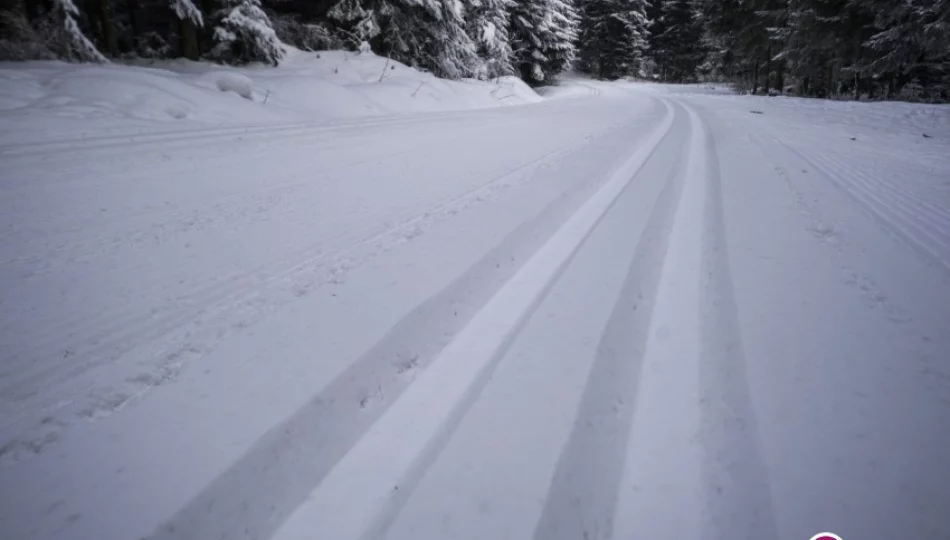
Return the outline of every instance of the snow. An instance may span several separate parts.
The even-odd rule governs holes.
[[[387,61],[366,55],[294,52],[287,66],[237,69],[186,62],[134,67],[33,63],[2,67],[0,242],[0,537],[29,539],[92,538],[439,538],[809,537],[826,529],[847,538],[948,536],[950,388],[950,107],[896,103],[856,103],[731,95],[720,87],[593,82],[572,76],[538,96],[518,82],[440,81],[399,64],[379,83]]]
[[[504,76],[495,82],[444,80],[372,54],[338,51],[306,52],[292,49],[279,67],[235,68],[183,60],[153,62],[143,66],[72,64],[53,62],[0,63],[0,111],[6,128],[0,134],[0,144],[25,144],[52,139],[92,138],[106,133],[122,136],[152,133],[159,129],[171,132],[213,127],[304,123],[372,116],[488,108],[537,102],[541,99],[519,79]]]
[[[479,381],[490,377],[492,368],[512,334],[517,333],[526,318],[590,233],[645,162],[648,152],[669,129],[669,122],[664,122],[649,138],[642,151],[634,154],[521,268],[491,299],[454,338],[386,416],[387,422],[377,423],[331,472],[318,489],[278,532],[276,538],[307,538],[313,529],[328,531],[333,537],[356,538],[372,533],[377,515],[384,514],[390,489],[410,482],[414,463],[434,446],[441,426],[455,422],[467,405],[465,401]],[[378,448],[387,448],[384,454]]]

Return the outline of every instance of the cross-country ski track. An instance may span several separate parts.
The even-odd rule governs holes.
[[[236,127],[2,146],[3,363],[0,367],[0,537],[15,539],[195,539],[354,540],[732,538],[806,539],[823,530],[848,538],[950,537],[950,182],[950,129],[918,141],[911,133],[879,127],[890,119],[873,106],[857,121],[794,99],[742,97],[704,88],[589,82],[576,94],[525,106],[308,125]]]

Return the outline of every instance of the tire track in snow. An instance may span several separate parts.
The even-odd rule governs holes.
[[[673,111],[667,106],[666,118],[648,140],[525,264],[474,317],[423,373],[340,461],[275,535],[282,540],[311,537],[314,530],[338,540],[376,537],[385,531],[416,485],[428,466],[441,450],[458,422],[476,397],[511,341],[591,232],[651,155],[672,124]]]
[[[705,148],[707,191],[703,215],[701,309],[701,352],[699,372],[700,400],[702,416],[700,438],[704,451],[703,474],[707,496],[706,519],[703,529],[703,539],[744,539],[754,540],[777,537],[777,529],[755,412],[752,404],[728,254],[720,168],[712,134],[703,127],[701,118],[696,114],[697,128],[701,130]]]
[[[651,162],[665,168],[660,171],[644,169],[640,174],[665,174],[667,178],[641,236],[634,240],[637,246],[622,288],[597,348],[596,358],[589,374],[571,434],[561,454],[534,538],[538,540],[610,538],[626,444],[632,420],[649,325],[676,207],[682,193],[684,148],[672,133],[686,130],[687,117],[680,113],[674,121],[684,127],[674,127],[661,144],[669,149],[658,153]]]

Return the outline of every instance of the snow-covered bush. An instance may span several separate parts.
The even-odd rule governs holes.
[[[224,8],[217,13],[214,34],[215,45],[209,56],[214,59],[228,63],[243,64],[254,62],[277,65],[285,54],[284,48],[277,36],[266,13],[262,10],[260,0],[224,0]]]
[[[217,88],[223,92],[233,92],[245,99],[253,101],[252,81],[245,75],[238,73],[224,73],[215,74],[214,82]]]

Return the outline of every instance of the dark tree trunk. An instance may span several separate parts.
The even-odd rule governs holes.
[[[758,94],[759,74],[759,63],[756,59],[754,66],[753,72],[752,93],[754,95]]]
[[[128,16],[130,37],[133,50],[138,46],[138,38],[142,35],[143,27],[141,8],[139,0],[127,0],[126,7],[128,11]]]
[[[200,0],[200,2],[196,2],[196,6],[202,11],[204,18],[204,24],[200,34],[200,49],[204,51],[209,51],[213,46],[213,32],[214,26],[213,21],[213,17],[215,13],[219,8],[217,0]],[[373,50],[378,50],[374,48]]]
[[[112,19],[112,12],[110,4],[110,0],[95,0],[95,15],[98,23],[100,42],[100,48],[113,58],[118,55],[118,43],[116,31]]]
[[[784,75],[784,71],[785,65],[784,60],[780,60],[777,64],[776,71],[777,75],[776,80],[776,87],[780,94],[785,94]]]
[[[825,87],[825,97],[832,97],[833,86],[834,82],[834,69],[833,65],[828,65],[827,70]]]
[[[180,20],[181,51],[183,56],[191,60],[198,60],[200,53],[196,25],[188,18]]]

